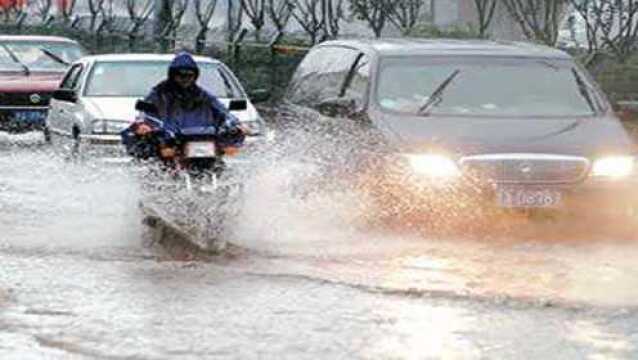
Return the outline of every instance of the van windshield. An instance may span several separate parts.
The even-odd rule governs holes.
[[[376,99],[381,108],[388,111],[415,115],[426,109],[426,115],[527,117],[532,116],[554,117],[573,116],[592,116],[602,107],[600,99],[585,77],[571,60],[555,59],[480,57],[456,57],[416,58],[399,57],[382,60],[380,67],[380,72],[376,90]]]

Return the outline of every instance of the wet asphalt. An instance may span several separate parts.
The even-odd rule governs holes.
[[[133,168],[96,161],[69,161],[63,149],[46,146],[36,134],[13,137],[0,134],[0,359],[518,359],[630,359],[638,357],[638,246],[631,227],[585,226],[577,219],[546,220],[515,219],[507,232],[445,235],[364,226],[358,220],[365,210],[357,197],[343,194],[296,198],[285,191],[296,171],[280,165],[261,168],[248,184],[240,215],[234,220],[228,239],[243,251],[201,262],[176,259],[147,242],[138,204],[142,194]]]

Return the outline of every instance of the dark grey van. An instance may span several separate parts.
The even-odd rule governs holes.
[[[364,143],[383,150],[384,158],[394,160],[358,169],[369,175],[400,180],[392,188],[411,198],[422,196],[461,201],[469,194],[477,195],[483,201],[503,208],[564,208],[580,204],[590,207],[598,207],[633,204],[634,144],[615,115],[607,99],[586,71],[564,52],[548,47],[524,43],[483,41],[390,39],[329,41],[316,46],[309,52],[296,70],[280,110],[288,122],[304,122],[305,128],[315,132],[327,124],[351,130]]]

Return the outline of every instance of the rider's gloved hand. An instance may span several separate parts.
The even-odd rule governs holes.
[[[133,125],[133,130],[136,136],[144,136],[149,134],[153,131],[152,127],[148,124],[142,121],[138,122]]]

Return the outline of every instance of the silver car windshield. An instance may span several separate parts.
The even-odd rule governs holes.
[[[166,78],[169,65],[169,61],[114,61],[112,62],[97,62],[92,69],[84,91],[84,96],[107,97],[145,97],[153,87]],[[200,63],[200,76],[197,82],[203,88],[220,98],[235,98],[243,96],[230,75],[220,66],[214,63]]]
[[[532,59],[487,57],[463,58],[456,57],[416,58],[390,58],[382,61],[376,91],[376,99],[381,108],[388,111],[413,115],[419,113],[424,104],[431,103],[426,115],[526,117],[534,116],[553,117],[578,116],[593,116],[600,106],[600,99],[571,60],[553,59]],[[458,74],[432,102],[429,98],[446,78],[458,71]]]
[[[17,57],[19,61],[33,71],[63,71],[67,69],[67,65],[63,64],[45,53],[44,49],[68,63],[72,63],[83,55],[83,50],[78,46],[72,43],[48,42],[39,42],[29,41],[27,42],[2,42],[0,48],[0,71],[14,71],[22,69],[22,65],[13,58],[10,53],[11,52]],[[8,52],[4,46],[11,50]]]

